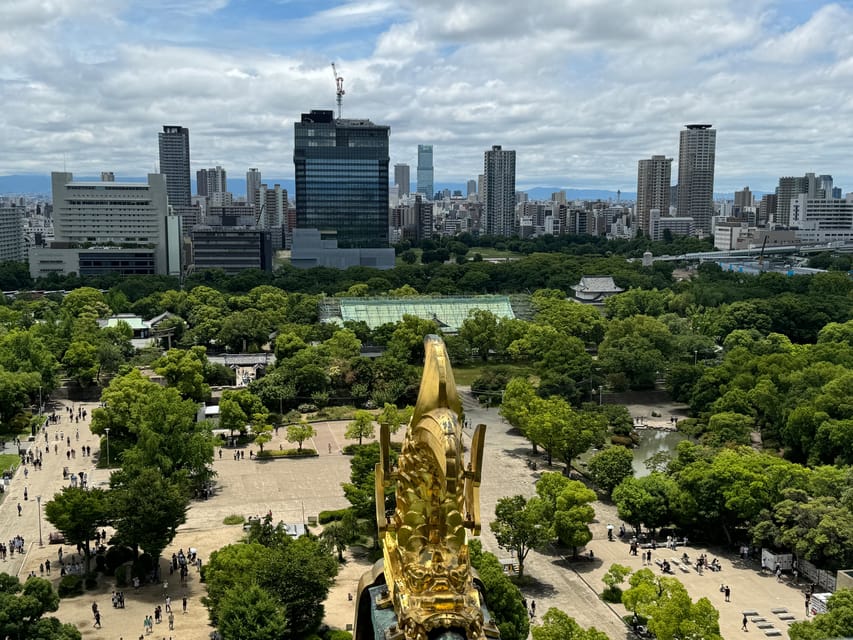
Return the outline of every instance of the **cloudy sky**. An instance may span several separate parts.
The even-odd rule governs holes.
[[[366,117],[391,127],[391,163],[415,163],[417,143],[434,143],[436,182],[464,181],[482,171],[483,151],[495,143],[517,151],[518,187],[553,186],[635,190],[637,160],[655,153],[677,158],[678,130],[687,122],[712,122],[717,129],[717,192],[749,185],[755,190],[772,190],[779,175],[830,172],[845,190],[853,190],[853,1],[797,0],[277,0],[0,0],[0,175],[68,170],[91,175],[106,169],[128,177],[152,172],[157,162],[157,133],[165,123],[190,127],[193,169],[221,164],[235,177],[254,165],[269,177],[292,178],[293,122],[303,110],[334,107],[333,60],[345,80],[344,117]]]

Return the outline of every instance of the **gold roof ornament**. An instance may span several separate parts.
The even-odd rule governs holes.
[[[438,637],[474,640],[499,637],[499,632],[489,618],[468,553],[468,535],[478,535],[481,527],[479,503],[485,425],[478,425],[472,436],[470,460],[465,464],[462,439],[462,406],[455,384],[445,344],[437,335],[425,337],[425,360],[419,395],[396,468],[390,468],[388,425],[380,425],[381,460],[376,467],[377,522],[384,556],[362,579],[359,589],[355,629],[355,640],[425,640]],[[385,488],[395,485],[396,505],[393,511],[385,511]]]

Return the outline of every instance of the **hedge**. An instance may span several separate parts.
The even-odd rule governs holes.
[[[344,508],[342,509],[321,511],[318,516],[318,522],[321,524],[326,524],[333,521],[339,521],[343,519],[346,514],[350,512],[350,508]]]
[[[268,450],[260,451],[255,455],[256,459],[272,459],[292,457],[315,457],[318,455],[316,449],[304,448],[301,451],[297,449],[273,450]]]

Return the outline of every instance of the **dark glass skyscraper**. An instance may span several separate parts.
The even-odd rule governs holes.
[[[184,127],[164,124],[163,131],[159,133],[159,147],[160,173],[166,175],[166,186],[169,204],[175,207],[188,207],[192,205],[191,196],[189,130]]]
[[[301,228],[316,228],[322,231],[336,230],[339,247],[388,247],[389,157],[389,127],[374,124],[368,120],[334,119],[332,111],[312,110],[295,123],[295,141],[294,152],[297,226]]]

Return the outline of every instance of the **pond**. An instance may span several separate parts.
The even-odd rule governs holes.
[[[644,463],[649,458],[660,452],[674,452],[679,442],[687,438],[687,436],[681,433],[676,431],[653,429],[639,430],[640,438],[639,444],[632,450],[634,457],[633,465],[635,473],[635,477],[643,477],[649,475],[650,471],[646,467]]]

